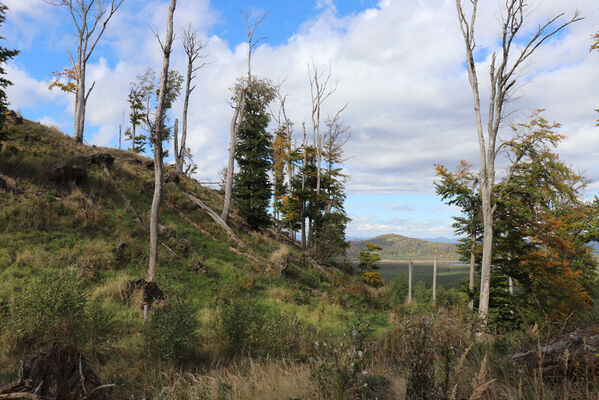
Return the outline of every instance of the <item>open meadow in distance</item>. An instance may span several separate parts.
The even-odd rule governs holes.
[[[468,265],[462,264],[453,261],[451,262],[439,262],[437,266],[437,285],[446,289],[455,288],[459,288],[462,281],[468,278],[468,273],[469,269]],[[377,264],[381,267],[378,271],[385,281],[389,281],[398,276],[404,274],[407,278],[408,270],[408,262],[396,260],[382,260]],[[433,266],[432,261],[414,261],[413,276],[414,283],[422,280],[428,289],[432,286]]]

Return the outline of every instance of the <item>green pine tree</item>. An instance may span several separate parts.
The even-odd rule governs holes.
[[[272,194],[272,184],[269,177],[269,173],[272,168],[272,137],[266,130],[270,120],[267,110],[268,104],[273,100],[274,92],[270,83],[266,81],[258,81],[254,80],[246,93],[246,101],[243,119],[239,129],[235,153],[235,160],[240,170],[235,174],[233,185],[233,193],[240,215],[246,219],[247,223],[255,229],[271,225],[271,218],[268,211]]]
[[[6,74],[4,66],[8,60],[12,59],[19,54],[19,50],[11,50],[4,47],[0,47],[0,128],[4,125],[5,119],[5,113],[8,107],[8,103],[5,88],[13,84],[9,80],[3,77]],[[5,14],[8,7],[0,2],[0,26],[4,23],[6,18]],[[0,39],[4,39],[4,37],[0,36]]]

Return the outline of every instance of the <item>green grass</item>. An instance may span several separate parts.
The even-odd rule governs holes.
[[[461,281],[468,278],[469,266],[460,264],[438,263],[437,272],[437,285],[447,289],[460,287]],[[398,276],[403,275],[407,276],[408,270],[408,263],[397,261],[383,261],[378,263],[380,267],[379,272],[385,281],[389,281]],[[433,262],[415,262],[413,268],[413,278],[414,282],[423,281],[427,288],[432,286],[433,266]]]

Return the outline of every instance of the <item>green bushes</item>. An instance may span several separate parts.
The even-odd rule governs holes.
[[[180,299],[169,299],[167,303],[156,308],[153,312],[149,322],[144,329],[144,343],[146,351],[149,355],[165,360],[172,361],[183,361],[195,343],[195,332],[198,327],[198,323],[195,315],[195,311],[191,304]]]
[[[97,342],[106,337],[112,330],[112,318],[104,309],[100,301],[93,301],[89,299],[89,291],[85,288],[83,280],[68,272],[47,272],[40,273],[38,278],[29,283],[11,299],[3,299],[3,306],[0,310],[0,334],[5,344],[16,350],[30,350],[39,345],[52,342],[60,342],[81,345],[93,340]]]
[[[372,360],[366,349],[371,339],[372,332],[369,322],[359,319],[348,331],[342,338],[332,338],[328,342],[323,340],[314,342],[313,346],[310,379],[314,385],[319,399],[337,399],[341,400],[352,399],[393,399],[390,388],[390,382],[385,376],[373,374],[368,370]]]
[[[216,338],[229,355],[252,355],[256,356],[279,355],[291,347],[291,336],[293,325],[291,318],[282,312],[275,306],[271,306],[260,303],[256,298],[248,294],[242,294],[222,301],[215,321],[214,332]]]

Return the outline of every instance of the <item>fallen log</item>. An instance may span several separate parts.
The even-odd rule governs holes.
[[[185,220],[191,225],[205,235],[211,238],[216,240],[211,234],[196,223],[190,218],[181,211],[175,208],[171,203],[167,202],[166,204],[177,212],[179,216]],[[238,250],[231,246],[229,246],[229,250],[237,254],[245,257],[253,261],[258,261],[257,258],[250,254],[244,253]]]
[[[599,324],[597,324],[586,328],[578,330],[551,340],[524,351],[515,353],[508,356],[509,359],[524,366],[530,371],[541,371],[544,377],[555,377],[574,376],[587,370],[593,375],[597,372],[599,364]]]
[[[217,214],[213,210],[200,200],[194,196],[188,193],[183,192],[188,198],[191,201],[198,206],[208,214],[216,223],[220,225],[233,240],[241,247],[245,247],[245,245],[235,234],[222,218]]]

